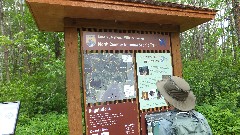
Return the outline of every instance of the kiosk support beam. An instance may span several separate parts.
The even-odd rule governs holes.
[[[178,32],[174,33],[171,33],[171,44],[172,58],[173,74],[175,76],[177,76],[182,77],[182,63],[181,59],[180,46],[180,33],[176,33]]]
[[[83,134],[82,123],[82,112],[81,101],[80,88],[80,84],[79,63],[78,57],[79,53],[78,44],[78,32],[76,28],[74,27],[66,27],[64,28],[65,40],[65,47],[66,59],[65,63],[66,69],[66,78],[67,96],[68,114],[68,118],[69,134],[72,135],[81,135]]]

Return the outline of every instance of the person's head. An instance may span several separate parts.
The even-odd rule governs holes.
[[[158,81],[156,85],[161,94],[168,103],[174,107],[182,111],[187,111],[191,110],[195,108],[195,104],[196,98],[192,91],[190,91],[190,87],[188,83],[183,79],[179,77],[175,76],[165,80]]]

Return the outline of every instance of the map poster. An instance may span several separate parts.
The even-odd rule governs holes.
[[[86,103],[91,103],[111,101],[127,99],[136,98],[136,91],[134,85],[134,70],[133,57],[131,53],[120,53],[116,54],[108,53],[104,54],[92,53],[90,54],[84,54],[84,74],[85,78],[86,98]]]

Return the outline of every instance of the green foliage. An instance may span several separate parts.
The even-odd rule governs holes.
[[[217,99],[217,95],[221,97],[227,94],[235,92],[240,92],[240,79],[239,81],[240,75],[240,62],[233,62],[232,57],[233,56],[227,56],[225,57],[220,57],[215,59],[210,57],[210,58],[203,61],[195,60],[189,61],[185,61],[183,62],[184,68],[184,78],[188,80],[192,88],[192,89],[198,98],[198,100],[197,100],[199,104],[205,104],[203,103],[211,104]]]
[[[68,115],[64,114],[49,113],[45,115],[37,115],[33,118],[32,119],[28,119],[28,122],[24,123],[22,123],[20,122],[17,127],[16,134],[17,135],[67,135],[69,131],[68,130],[68,121],[67,116]],[[22,114],[20,117],[20,120],[25,119]]]
[[[40,71],[31,75],[25,74],[19,78],[17,78],[10,83],[6,83],[0,84],[0,102],[7,101],[13,101],[20,100],[22,105],[21,108],[21,112],[30,116],[34,116],[37,113],[46,113],[54,111],[59,113],[66,112],[66,97],[65,78],[65,74],[64,63],[59,60],[44,62],[44,65]]]
[[[223,109],[217,106],[214,106],[205,104],[201,106],[196,107],[198,108],[196,109],[203,114],[207,119],[210,126],[212,130],[213,134],[220,135],[236,135],[240,134],[240,109],[233,111],[227,108],[225,109]]]
[[[12,43],[10,39],[9,38],[9,37],[2,35],[0,35],[0,47],[4,45],[8,45]]]
[[[195,94],[197,98],[197,104],[199,105],[196,109],[200,112],[207,118],[210,125],[214,134],[219,135],[234,135],[240,134],[240,89],[240,68],[239,61],[234,61],[232,55],[225,55],[227,56],[215,57],[210,57],[204,61],[196,60],[187,60],[183,61],[184,71],[184,78],[190,83],[191,87]]]
[[[63,33],[53,33],[39,32],[31,15],[26,5],[22,3],[24,1],[4,1],[4,23],[5,33],[0,33],[0,57],[1,55],[0,64],[1,65],[0,72],[0,102],[13,101],[21,101],[21,105],[17,130],[17,134],[23,135],[28,134],[68,134],[67,120],[66,113],[67,107],[66,100],[65,71],[63,39]],[[55,54],[55,44],[57,41],[59,45],[62,56],[56,59]],[[5,80],[6,69],[8,69],[10,77],[9,81]],[[5,61],[8,61],[8,66],[5,66]],[[5,52],[8,57],[4,57]],[[5,47],[7,51],[3,50]]]

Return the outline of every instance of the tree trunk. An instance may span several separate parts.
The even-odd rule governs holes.
[[[229,26],[230,24],[230,32],[232,44],[232,53],[235,60],[236,58],[236,41],[235,32],[235,28],[233,27],[235,27],[234,23],[234,19],[231,15],[229,18],[230,22]]]
[[[5,67],[6,77],[6,81],[9,82],[10,82],[10,76],[9,65],[9,61],[8,56],[9,58],[9,52],[7,47],[5,45],[4,48],[4,59]]]
[[[234,57],[234,61],[237,62],[238,60],[238,53],[237,48],[240,47],[240,2],[237,0],[232,0],[232,4],[233,10],[232,9],[234,19],[235,27],[235,29],[237,37],[237,46],[235,45],[233,46],[233,50],[234,54],[233,52]]]
[[[233,10],[233,14],[235,23],[235,27],[237,35],[238,41],[238,46],[240,46],[240,2],[237,0],[232,0]]]
[[[8,83],[10,80],[10,75],[9,66],[9,62],[8,58],[9,52],[7,46],[8,45],[4,45],[3,44],[2,49],[4,53],[3,58],[4,56],[4,65],[6,80]],[[3,0],[0,0],[0,22],[1,34],[4,35],[5,35],[4,23],[4,19],[3,4]]]
[[[222,53],[224,57],[226,53],[226,49],[225,38],[225,33],[226,35],[224,25],[223,23],[225,22],[223,20],[221,23],[221,28],[223,31],[221,38],[222,42],[221,40],[222,46]]]
[[[55,48],[54,53],[55,51],[55,58],[58,59],[60,58],[61,54],[61,48],[59,38],[57,34],[55,33],[54,35],[55,41],[54,45],[55,43]]]
[[[190,60],[194,60],[195,58],[195,46],[194,48],[195,44],[194,42],[191,42],[190,47]],[[192,30],[193,35],[192,36],[193,41],[195,41],[195,27],[194,30]]]
[[[4,32],[3,19],[3,2],[4,1],[0,0],[0,23],[1,33],[3,36]]]
[[[203,54],[204,56],[204,42],[205,44],[204,39],[205,30],[205,26],[203,23],[199,28],[198,34],[199,32],[198,37],[199,43],[198,47],[199,51],[198,56],[200,61],[202,61],[204,57]]]
[[[0,25],[1,33],[3,36],[3,5],[2,0],[0,0]],[[4,58],[2,58],[3,54],[2,56],[3,48],[2,46],[0,49],[1,49],[0,52],[0,80],[3,80],[3,70],[2,72],[3,68],[1,67],[3,67],[3,63],[2,59]]]
[[[29,56],[26,44],[24,42],[20,43],[22,44],[23,52],[23,60],[24,58],[23,62],[24,68],[24,73],[28,73],[30,72],[29,61]],[[18,1],[16,5],[15,5],[17,9],[20,9],[20,13],[18,14],[20,14],[24,17],[25,16],[24,3],[19,1]],[[21,19],[20,21],[19,19],[20,25],[20,30],[21,32],[25,33],[25,24],[23,19]],[[24,33],[24,38],[25,38],[25,34]]]

